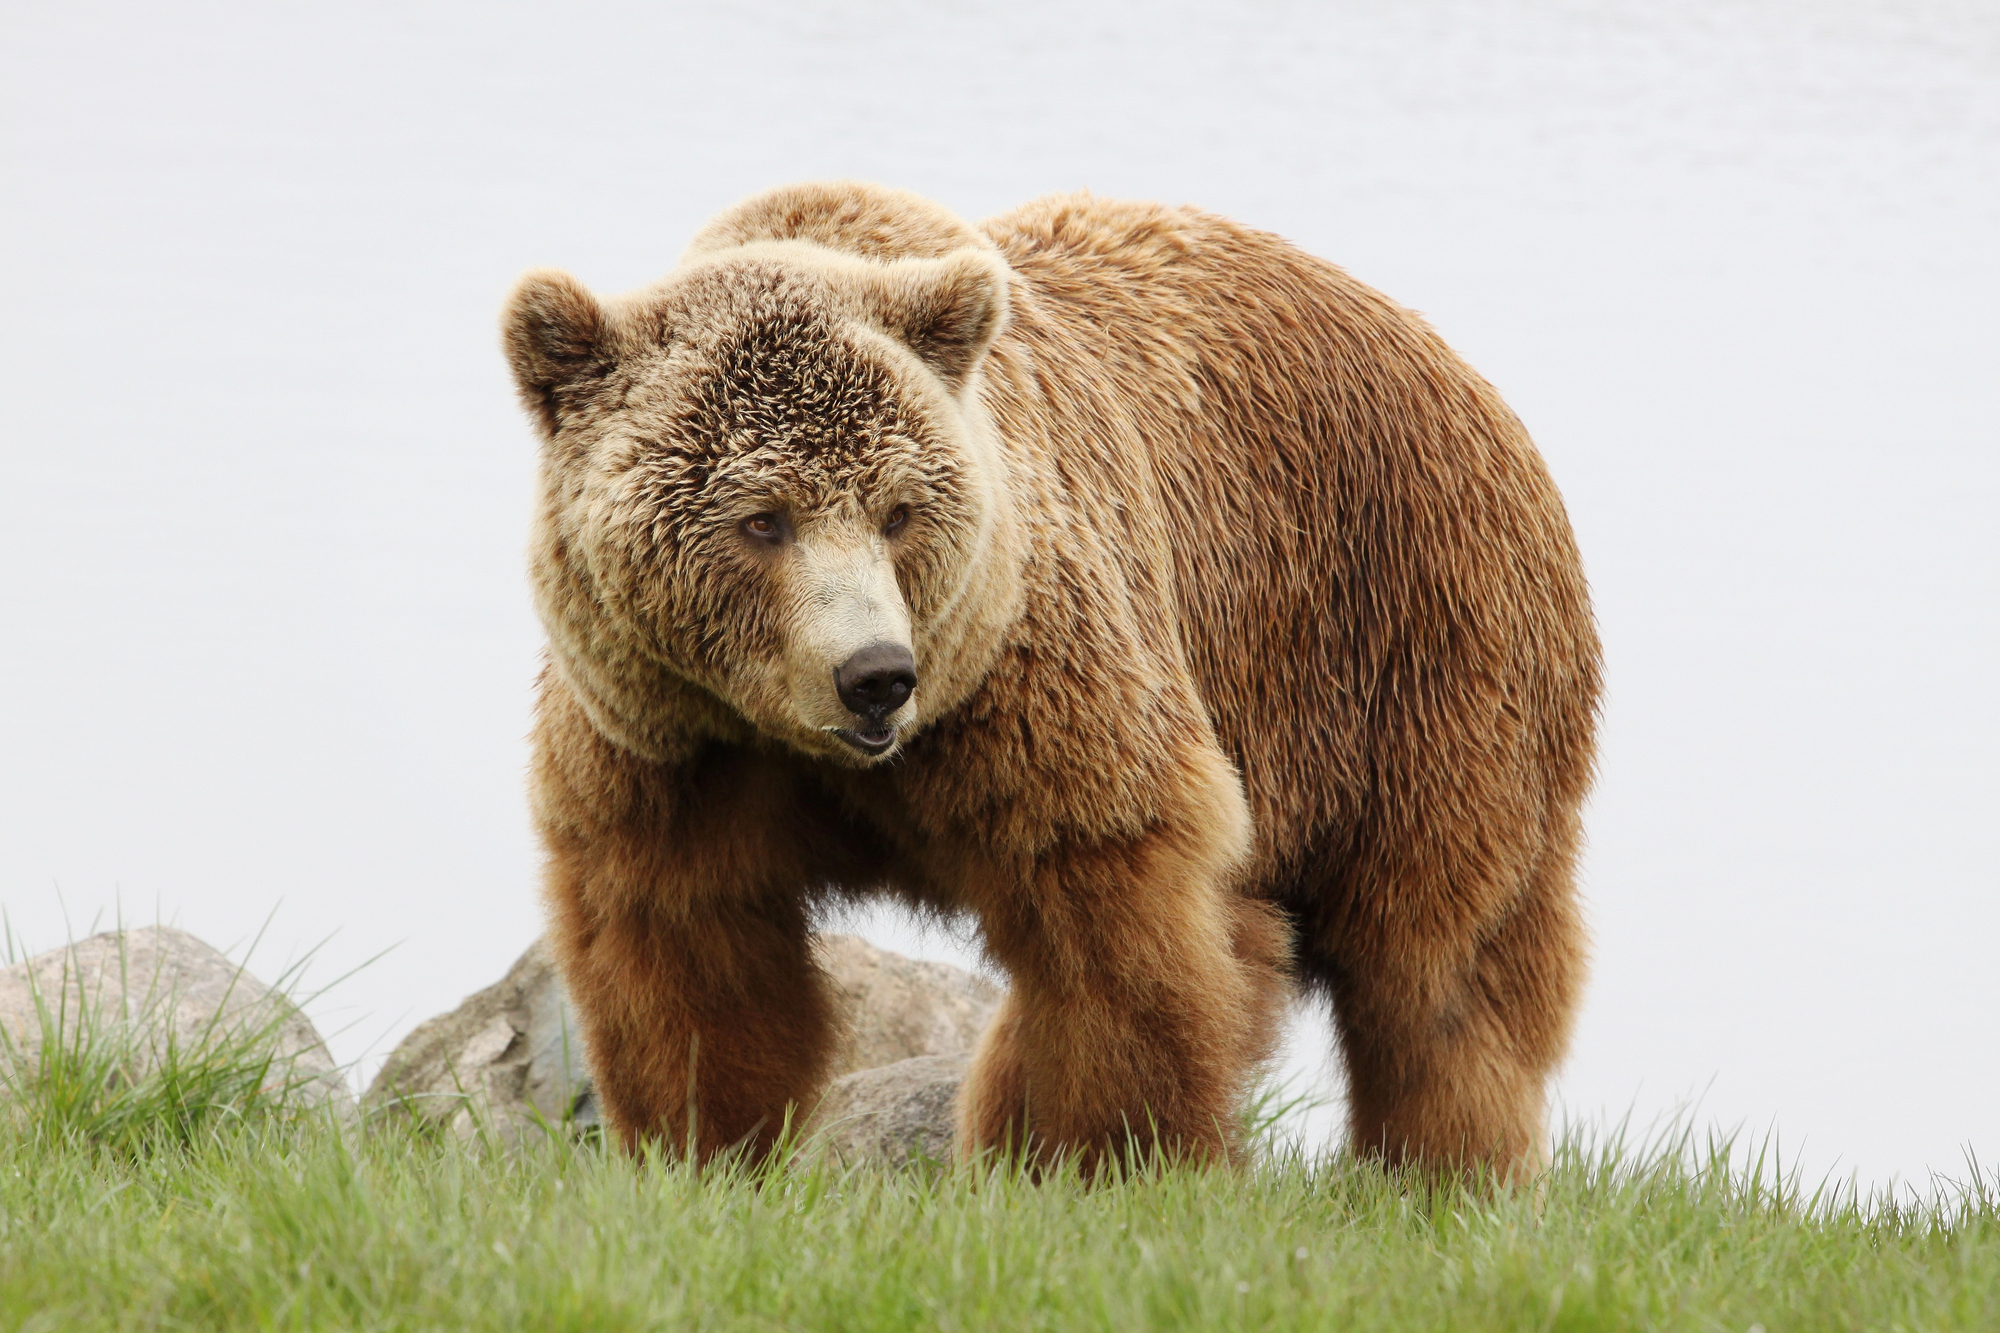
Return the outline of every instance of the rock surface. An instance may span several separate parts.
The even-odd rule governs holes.
[[[0,970],[0,1086],[33,1075],[50,1023],[59,1026],[63,1040],[74,1041],[82,1030],[124,1047],[126,1077],[142,1077],[159,1066],[170,1034],[180,1057],[198,1056],[203,1050],[261,1049],[266,1041],[273,1056],[265,1086],[295,1092],[304,1104],[352,1107],[353,1096],[312,1023],[295,1005],[215,949],[183,930],[157,926],[101,933]]]
[[[963,1057],[922,1056],[845,1075],[832,1083],[805,1126],[807,1151],[827,1151],[849,1165],[866,1160],[898,1166],[921,1161],[948,1163],[954,1156],[956,1098],[969,1064]]]
[[[499,982],[412,1031],[389,1058],[362,1099],[372,1114],[413,1114],[468,1136],[482,1123],[507,1144],[539,1131],[538,1124],[588,1126],[597,1120],[576,1019],[543,943],[538,940]],[[854,1125],[838,1141],[851,1161],[865,1135],[861,1125],[876,1125],[894,1088],[923,1098],[938,1127],[924,1142],[948,1157],[952,1131],[949,1093],[939,1107],[932,1085],[867,1083],[864,1088],[834,1093],[859,1072],[934,1058],[961,1070],[1001,995],[999,988],[959,968],[904,958],[850,936],[829,935],[818,940],[818,956],[832,982],[843,1034],[832,1064],[828,1106],[852,1106],[840,1116]],[[906,1127],[884,1127],[870,1142],[903,1142]],[[816,1127],[834,1123],[820,1113]]]
[[[499,982],[468,997],[457,1009],[425,1021],[404,1038],[372,1081],[361,1102],[369,1114],[409,1114],[469,1137],[482,1123],[505,1143],[515,1143],[542,1124],[581,1127],[596,1123],[578,1026],[544,943],[537,940]]]
[[[818,956],[832,981],[846,1034],[829,1071],[833,1078],[922,1056],[968,1058],[1002,997],[1000,989],[980,977],[946,964],[914,960],[880,949],[855,936],[826,935],[818,941]]]

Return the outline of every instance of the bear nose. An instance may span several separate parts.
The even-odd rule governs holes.
[[[901,707],[917,685],[914,659],[909,649],[895,643],[878,642],[860,650],[833,671],[837,694],[849,710],[858,715],[879,720]]]

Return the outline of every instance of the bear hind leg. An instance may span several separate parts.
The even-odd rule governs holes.
[[[1465,921],[1457,939],[1435,937],[1448,914],[1398,911],[1393,897],[1378,911],[1348,913],[1344,928],[1305,942],[1300,965],[1306,983],[1331,994],[1338,1037],[1348,1077],[1351,1145],[1357,1155],[1425,1169],[1470,1172],[1488,1170],[1502,1180],[1531,1178],[1545,1162],[1544,1117],[1547,1081],[1565,1052],[1582,973],[1581,927],[1572,897],[1569,855],[1544,856],[1509,903],[1484,919]]]

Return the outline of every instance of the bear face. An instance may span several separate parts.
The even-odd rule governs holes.
[[[806,242],[762,242],[696,255],[652,288],[602,303],[566,275],[542,270],[524,278],[507,305],[504,337],[518,385],[544,437],[541,510],[532,546],[534,582],[555,665],[607,737],[644,756],[662,760],[705,738],[763,738],[845,765],[877,764],[969,688],[993,636],[991,583],[1011,565],[1003,470],[974,390],[981,357],[1006,318],[1006,267],[995,255],[972,248],[940,259],[866,260]]]

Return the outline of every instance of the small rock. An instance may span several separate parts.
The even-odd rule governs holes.
[[[101,933],[0,970],[0,1087],[33,1076],[45,1040],[44,1017],[57,1023],[63,1041],[75,1041],[84,1022],[96,1038],[117,1042],[125,1050],[125,1076],[138,1079],[157,1069],[170,1037],[182,1058],[251,1040],[271,1043],[272,1060],[265,1086],[297,1094],[303,1104],[352,1108],[353,1095],[311,1022],[295,1005],[197,937],[172,927],[153,927]]]
[[[962,1057],[922,1056],[845,1075],[832,1083],[805,1126],[807,1150],[824,1149],[849,1165],[866,1160],[896,1166],[918,1161],[950,1162],[954,1153],[956,1100],[969,1063]]]
[[[394,1051],[362,1099],[369,1112],[415,1114],[469,1136],[482,1121],[509,1144],[540,1122],[584,1127],[597,1121],[579,1027],[543,942],[537,941],[500,982],[471,996],[458,1009],[420,1024]],[[834,1078],[923,1056],[966,1060],[1000,999],[999,988],[959,968],[904,958],[850,936],[830,935],[817,940],[817,954],[832,983],[841,1035],[829,1072]]]

